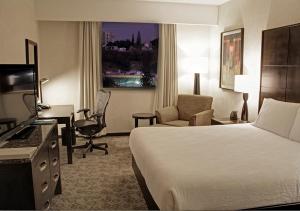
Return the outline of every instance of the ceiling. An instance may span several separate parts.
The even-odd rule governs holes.
[[[139,0],[142,1],[157,2],[172,3],[176,3],[189,4],[193,4],[210,5],[221,5],[231,0]]]

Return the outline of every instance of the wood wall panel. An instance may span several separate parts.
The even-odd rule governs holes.
[[[288,64],[291,65],[300,65],[300,26],[290,27],[290,36],[289,51],[289,55]]]
[[[267,67],[263,67],[262,76],[262,83],[264,87],[285,89],[286,87],[287,68],[288,67],[283,67],[265,66]]]
[[[263,31],[262,58],[261,77],[260,108],[264,98],[271,98],[282,101],[293,102],[300,103],[300,24],[297,25],[289,26]]]
[[[288,59],[289,36],[289,29],[290,28],[287,27],[283,28],[275,29],[264,31],[264,37],[263,48],[264,50],[263,55],[263,59],[262,64],[265,65],[287,65]]]
[[[300,66],[297,66],[293,67],[288,67],[287,82],[286,101],[291,102],[295,102],[300,103]]]

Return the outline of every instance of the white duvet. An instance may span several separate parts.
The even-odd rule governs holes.
[[[175,128],[158,128],[152,127],[134,129],[130,136],[130,146],[132,153],[141,172],[144,177],[149,190],[160,209],[175,210],[224,210],[243,209],[287,203],[300,202],[300,144],[248,124],[239,125]]]

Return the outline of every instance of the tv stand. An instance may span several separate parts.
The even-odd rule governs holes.
[[[55,120],[50,124],[42,124],[28,127],[23,130],[15,137],[28,137],[23,140],[11,138],[4,146],[0,147],[0,210],[32,210],[36,209],[41,210],[49,210],[51,205],[51,201],[54,195],[62,193],[61,186],[60,161],[59,153],[58,134],[57,124]]]

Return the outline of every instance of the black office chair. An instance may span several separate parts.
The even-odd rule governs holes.
[[[96,110],[93,114],[89,116],[90,109],[85,108],[78,111],[77,113],[79,113],[83,112],[85,117],[85,119],[74,121],[72,123],[75,128],[76,132],[77,131],[82,135],[78,137],[82,137],[88,140],[85,145],[78,146],[74,146],[73,149],[85,149],[83,153],[83,158],[85,158],[88,151],[92,152],[93,150],[94,149],[101,150],[105,151],[105,154],[109,154],[107,150],[108,146],[106,143],[102,143],[94,144],[93,141],[94,138],[98,138],[95,136],[99,133],[106,127],[105,116],[106,109],[112,92],[108,91],[101,90],[97,92],[97,96],[96,100],[97,100]]]

